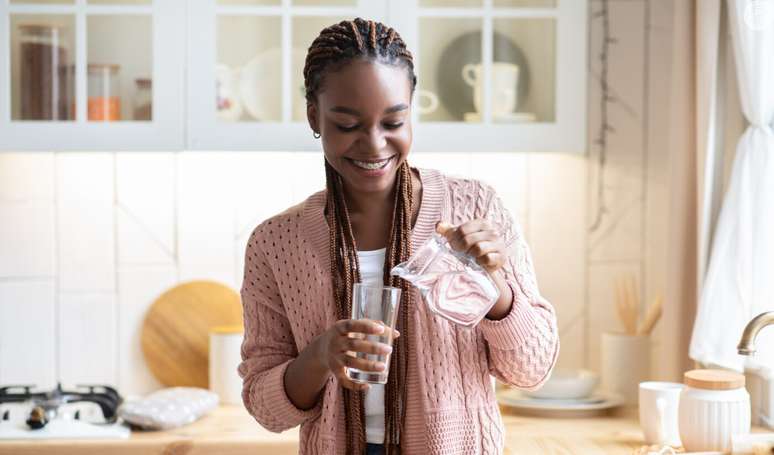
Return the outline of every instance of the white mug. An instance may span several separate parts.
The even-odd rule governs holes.
[[[498,117],[513,113],[517,107],[518,103],[517,96],[517,87],[519,76],[519,67],[514,64],[502,62],[492,62],[492,103],[491,110],[493,117]],[[462,70],[462,76],[465,82],[474,89],[474,105],[477,112],[481,113],[483,108],[483,79],[482,75],[483,67],[481,64],[466,64]]]
[[[651,444],[677,446],[681,445],[678,423],[679,400],[683,384],[671,382],[641,382],[639,386],[639,419],[646,443]]]

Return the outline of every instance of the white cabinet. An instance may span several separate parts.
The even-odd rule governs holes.
[[[418,85],[414,145],[419,150],[447,151],[454,150],[584,152],[586,144],[586,50],[587,2],[583,0],[399,0],[391,3],[390,21],[402,34],[418,61]]]
[[[415,151],[585,151],[587,0],[0,0],[0,36],[4,37],[0,57],[0,150],[319,150],[319,141],[313,138],[305,118],[302,70],[307,49],[322,27],[358,16],[382,21],[398,29],[414,55],[419,84],[414,107]]]
[[[1,0],[0,8],[0,150],[172,150],[185,148],[184,118],[185,0]]]

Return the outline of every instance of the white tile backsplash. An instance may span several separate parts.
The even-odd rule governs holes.
[[[122,234],[134,234],[142,230],[145,242],[151,242],[164,252],[175,252],[175,213],[177,173],[177,154],[169,152],[139,153],[135,152],[116,153],[116,196],[118,209],[125,217],[119,221],[119,227],[124,226],[123,221],[127,221],[126,230]],[[119,259],[120,263],[137,261],[138,254],[123,242],[119,242]],[[140,239],[133,235],[126,237],[119,235],[121,239],[138,245],[142,243]],[[128,224],[131,218],[133,226]]]
[[[62,152],[56,154],[56,197],[61,205],[105,205],[109,206],[113,204],[115,195],[114,188],[115,180],[114,176],[115,160],[115,155],[111,153],[73,152]]]
[[[175,266],[132,266],[123,266],[118,269],[117,317],[118,321],[117,339],[118,357],[117,361],[118,383],[119,390],[126,395],[143,395],[162,386],[150,372],[145,362],[141,347],[141,329],[147,311],[156,299],[169,289],[178,283],[178,272]]]
[[[0,277],[52,277],[55,273],[55,210],[53,202],[45,201],[31,201],[29,202],[0,202],[0,250]]]
[[[51,279],[44,280],[30,279],[23,281],[0,281],[0,384],[29,384],[47,388],[55,385],[57,376],[56,348],[59,342],[58,331],[55,323],[56,307],[55,281]]]
[[[59,377],[64,387],[80,384],[115,384],[117,377],[117,339],[116,334],[118,322],[116,311],[116,297],[114,293],[83,293],[59,292],[59,347],[58,351],[59,361]]]
[[[60,291],[112,291],[115,286],[115,225],[113,205],[98,200],[92,204],[71,203],[59,205],[57,225],[59,260]]]
[[[171,245],[158,237],[143,220],[136,217],[134,213],[127,211],[123,206],[118,206],[116,214],[117,252],[117,261],[119,265],[134,264],[163,264],[174,265],[176,260],[175,241]]]
[[[55,154],[51,152],[28,153],[22,152],[0,153],[0,202],[39,201],[54,201],[54,164]]]

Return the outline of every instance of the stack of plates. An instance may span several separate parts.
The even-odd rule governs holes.
[[[622,405],[624,401],[622,396],[614,393],[596,392],[585,398],[538,398],[530,397],[515,389],[505,389],[498,392],[497,399],[500,404],[514,413],[529,416],[546,417],[578,418],[605,415],[609,410]]]
[[[514,389],[504,389],[498,393],[498,400],[501,405],[518,414],[542,417],[588,417],[605,414],[609,410],[623,404],[623,397],[618,394],[595,390],[599,381],[598,375],[592,371],[582,369],[578,370],[554,370],[540,389],[531,391],[521,391]]]

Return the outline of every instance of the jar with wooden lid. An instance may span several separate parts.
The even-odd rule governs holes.
[[[744,386],[746,381],[744,375],[731,371],[706,369],[689,371],[684,374],[684,387],[681,393],[679,408],[679,427],[680,437],[686,451],[715,451],[730,452],[732,448],[732,435],[750,433],[751,420],[750,397]]]

